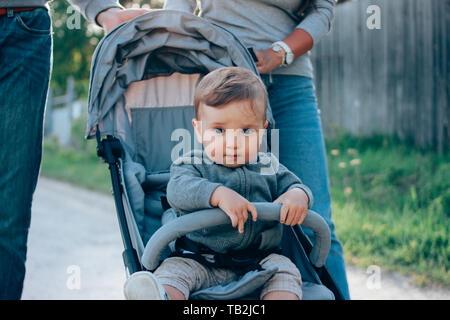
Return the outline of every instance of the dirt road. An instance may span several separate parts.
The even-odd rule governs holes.
[[[121,256],[123,248],[112,196],[83,189],[61,182],[41,177],[34,197],[26,267],[27,271],[22,299],[123,299],[122,286],[126,279]],[[409,279],[396,274],[386,273],[381,269],[377,282],[373,282],[373,275],[353,266],[347,266],[351,299],[450,299],[450,291],[434,288],[415,288]]]

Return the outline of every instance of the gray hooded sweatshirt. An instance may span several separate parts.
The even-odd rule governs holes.
[[[256,161],[234,168],[212,163],[202,151],[195,150],[174,161],[170,170],[170,178],[167,188],[167,199],[172,208],[164,213],[163,221],[167,222],[177,216],[203,209],[211,208],[210,199],[213,192],[217,187],[222,185],[235,191],[251,202],[272,202],[285,192],[293,188],[300,188],[305,191],[309,198],[309,209],[313,202],[312,192],[302,181],[279,162],[273,154],[259,153]],[[187,235],[190,240],[200,243],[219,253],[225,253],[229,250],[240,250],[260,241],[259,249],[267,249],[277,247],[281,241],[282,231],[282,226],[280,222],[274,221],[252,221],[250,214],[244,226],[244,231],[241,235],[231,224],[204,229]]]

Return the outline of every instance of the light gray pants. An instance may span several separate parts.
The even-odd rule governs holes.
[[[228,269],[212,268],[203,265],[192,259],[180,257],[172,257],[167,259],[158,267],[154,273],[163,285],[169,285],[177,289],[182,292],[187,300],[190,293],[217,285],[229,283],[233,281],[238,280],[239,276],[234,272]],[[294,293],[301,299],[302,295],[301,286],[302,282],[300,273],[296,266],[287,257],[277,254],[271,254],[259,262],[263,269],[267,269],[277,267],[278,271],[269,279],[263,287],[260,296],[261,299],[268,293],[272,291],[286,291]]]

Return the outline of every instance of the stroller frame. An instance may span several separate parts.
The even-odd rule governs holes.
[[[132,227],[127,219],[131,209],[129,205],[128,192],[126,188],[123,165],[129,153],[127,141],[122,141],[122,134],[116,131],[115,123],[105,117],[121,93],[116,90],[113,95],[106,94],[101,89],[104,84],[108,88],[124,88],[124,82],[134,78],[137,74],[132,74],[130,78],[125,74],[122,67],[128,64],[128,54],[133,53],[134,47],[132,41],[143,35],[142,31],[160,24],[163,28],[167,25],[174,28],[176,33],[185,31],[172,24],[172,18],[179,22],[182,18],[184,23],[188,23],[191,28],[189,32],[204,22],[198,17],[188,14],[168,10],[163,12],[154,11],[134,19],[117,27],[106,36],[96,50],[93,61],[90,85],[88,126],[86,138],[97,138],[97,155],[108,164],[112,186],[112,192],[114,199],[118,221],[124,248],[122,255],[126,271],[129,276],[139,271],[151,270],[153,266],[148,266],[148,261],[140,259],[138,252],[141,248],[135,248]],[[327,255],[322,255],[321,259],[323,263],[315,265],[311,254],[319,246],[314,246],[298,225],[291,228],[293,232],[289,232],[289,240],[296,240],[309,261],[310,270],[315,272],[314,279],[318,280],[334,294],[334,298],[338,300],[344,299],[329,273],[323,265]],[[228,45],[226,41],[233,41],[234,45],[233,63],[221,61],[222,65],[238,65],[242,63],[248,66],[257,73],[250,51],[246,48],[231,34],[217,26],[211,26],[217,29],[205,34],[201,32],[202,37],[219,36],[213,39],[220,49]],[[116,81],[116,74],[107,73],[105,78],[106,66],[98,63],[96,57],[104,55],[105,59],[120,69],[114,69],[121,73],[120,81]],[[107,50],[102,45],[106,39],[111,43],[125,41],[120,47],[119,52]],[[218,66],[206,59],[206,56],[198,57],[209,64],[203,69],[212,70]],[[118,34],[120,34],[118,29],[122,29],[126,36],[119,39]],[[190,64],[183,64],[184,70],[189,70]],[[135,25],[139,25],[139,34],[136,34]],[[101,77],[96,76],[95,70],[100,71]],[[134,63],[130,58],[130,64]]]

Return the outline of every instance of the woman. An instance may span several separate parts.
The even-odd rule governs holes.
[[[281,162],[298,176],[312,190],[315,202],[312,209],[322,215],[328,223],[332,234],[332,241],[330,253],[326,263],[327,268],[345,298],[349,300],[349,294],[343,257],[342,247],[334,232],[334,224],[331,218],[331,201],[324,143],[313,81],[313,72],[308,50],[330,31],[335,0],[201,0],[199,15],[206,19],[227,29],[239,38],[248,47],[252,47],[258,59],[256,65],[268,90],[270,102],[276,126],[279,130],[279,157]],[[166,0],[164,8],[185,11],[193,13],[197,6],[197,0]],[[311,230],[304,230],[308,235],[314,241]]]

